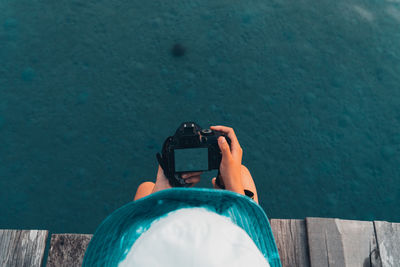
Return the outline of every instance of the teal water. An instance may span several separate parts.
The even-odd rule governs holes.
[[[251,172],[258,188],[260,203],[270,218],[337,217],[347,219],[400,221],[400,1],[353,0],[323,1],[302,0],[240,1],[211,0],[165,1],[53,1],[1,0],[0,8],[0,228],[48,229],[52,232],[93,233],[100,222],[115,209],[132,200],[137,186],[144,180],[154,180],[158,166],[155,156],[166,137],[172,134],[182,121],[192,120],[204,127],[218,124],[233,127],[244,151],[243,162]],[[200,186],[208,187],[215,172],[203,173]],[[170,51],[177,43],[182,48],[174,54]]]

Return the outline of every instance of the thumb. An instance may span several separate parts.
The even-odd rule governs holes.
[[[218,140],[218,144],[220,149],[222,153],[223,158],[226,157],[231,157],[231,153],[229,145],[226,140],[225,137],[219,137]]]
[[[214,189],[220,189],[216,184],[216,177],[215,177],[213,178],[212,179],[212,184]]]

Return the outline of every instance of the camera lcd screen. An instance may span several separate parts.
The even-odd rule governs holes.
[[[175,163],[175,172],[186,172],[195,171],[208,170],[208,148],[188,148],[184,149],[174,149],[175,159],[174,157]]]

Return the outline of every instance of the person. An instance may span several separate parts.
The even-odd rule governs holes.
[[[210,129],[223,132],[231,139],[231,148],[228,144],[223,136],[218,137],[218,144],[222,154],[222,158],[220,167],[221,177],[225,185],[226,189],[240,194],[244,194],[244,189],[248,190],[254,194],[254,201],[258,204],[258,196],[255,184],[250,172],[247,167],[242,164],[243,149],[241,147],[233,128],[224,126],[211,126]],[[159,164],[156,181],[155,183],[148,181],[141,183],[138,187],[133,200],[137,200],[144,197],[161,190],[171,188],[161,166]],[[201,172],[190,172],[183,175],[182,176],[187,182],[192,184],[191,187],[195,186],[200,180]],[[215,176],[212,180],[213,189],[220,189],[216,184],[216,179]]]
[[[218,142],[222,155],[220,166],[220,175],[226,190],[219,190],[215,176],[212,180],[213,188],[193,188],[200,180],[201,172],[193,172],[187,173],[182,177],[192,186],[188,188],[172,188],[162,169],[159,165],[155,183],[148,182],[140,183],[133,200],[112,213],[100,224],[87,247],[82,264],[83,267],[106,266],[132,267],[136,266],[151,267],[164,267],[187,266],[195,267],[206,266],[212,267],[237,266],[268,267],[281,267],[280,258],[268,218],[263,210],[258,204],[258,196],[254,181],[248,169],[241,163],[243,152],[233,129],[225,126],[210,126],[212,130],[224,132],[231,140],[230,147],[224,137],[219,137]],[[246,190],[253,193],[251,198]]]

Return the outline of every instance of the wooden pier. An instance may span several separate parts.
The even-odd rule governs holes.
[[[292,267],[296,266],[305,267],[346,267],[389,267],[400,266],[400,223],[391,223],[383,221],[362,221],[321,218],[306,218],[305,220],[283,219],[272,219],[270,223],[276,240],[283,267]],[[50,238],[47,230],[0,230],[0,267],[17,266],[42,266],[47,239]],[[92,236],[88,234],[52,234],[49,249],[46,266],[50,267],[57,266],[81,266],[84,254]]]

